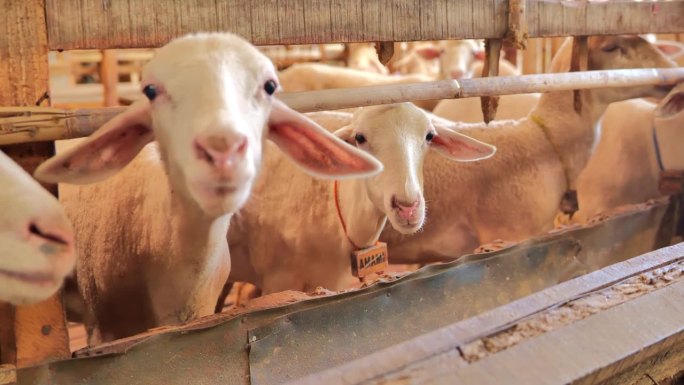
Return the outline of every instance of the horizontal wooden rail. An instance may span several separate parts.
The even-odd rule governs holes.
[[[170,2],[161,0],[45,0],[49,43],[50,49],[93,49],[158,47],[183,34],[201,31],[227,31],[236,33],[256,44],[300,44],[367,41],[407,41],[475,38],[530,37],[684,32],[684,2],[659,0],[642,2],[613,0],[609,1],[507,0],[301,0],[264,1],[260,0],[199,0]],[[510,3],[515,5],[513,15],[509,15]]]
[[[280,98],[292,108],[302,112],[308,112],[404,102],[409,101],[503,95],[542,92],[565,91],[577,89],[586,89],[606,87],[628,87],[648,85],[672,85],[684,81],[684,67],[680,68],[656,69],[633,69],[541,74],[455,80],[445,80],[430,82],[394,85],[387,85],[281,94]]]
[[[308,112],[404,102],[415,100],[441,99],[557,91],[606,87],[620,87],[654,85],[666,86],[684,82],[684,67],[680,68],[592,71],[552,74],[545,74],[438,81],[397,85],[388,85],[279,94],[279,98],[292,108],[301,112]],[[0,107],[0,145],[19,143],[67,139],[88,136],[113,116],[123,111],[125,107],[68,110],[64,109],[33,107]]]

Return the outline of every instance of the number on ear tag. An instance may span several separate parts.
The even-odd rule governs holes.
[[[373,246],[368,248],[352,251],[352,274],[360,279],[371,274],[385,271],[388,266],[388,252],[386,243],[378,242]]]

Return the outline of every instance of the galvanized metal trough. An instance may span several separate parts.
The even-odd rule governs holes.
[[[468,255],[450,263],[428,266],[398,279],[389,279],[359,290],[332,295],[308,296],[285,293],[280,305],[237,315],[221,314],[201,319],[184,326],[163,328],[122,340],[77,352],[76,358],[17,370],[18,384],[213,384],[217,383],[266,384],[299,381],[322,383],[362,383],[386,377],[417,362],[455,349],[447,348],[454,341],[433,336],[433,343],[415,345],[415,341],[463,322],[480,331],[470,339],[495,332],[519,318],[524,318],[537,311],[557,306],[572,297],[613,284],[639,272],[684,259],[684,245],[664,257],[643,257],[637,265],[628,259],[671,244],[677,236],[681,199],[673,197],[633,207],[621,213],[586,226],[563,229],[497,251]],[[543,295],[545,306],[520,313],[518,302],[530,300],[535,295]],[[478,320],[489,312],[500,312],[502,325]],[[406,349],[391,353],[397,344],[408,344]],[[559,290],[555,286],[563,282],[573,288]],[[602,269],[614,263],[612,273],[608,274]],[[344,371],[344,365],[356,365],[352,372]],[[546,289],[554,291],[555,297],[544,294]],[[684,327],[684,319],[679,319],[679,328]],[[357,373],[346,379],[343,373]]]

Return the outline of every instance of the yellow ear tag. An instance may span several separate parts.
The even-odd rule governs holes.
[[[388,252],[386,243],[378,242],[375,245],[364,249],[354,250],[352,253],[352,274],[360,279],[374,273],[380,273],[386,270],[389,264],[388,259]]]

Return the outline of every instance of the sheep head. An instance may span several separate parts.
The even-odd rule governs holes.
[[[46,299],[57,291],[67,274],[71,272],[75,262],[75,254],[73,244],[73,230],[56,198],[43,189],[38,183],[8,157],[0,151],[0,213],[0,288],[0,300],[16,304],[31,303]]]
[[[295,162],[308,172],[320,177],[368,176],[381,170],[380,163],[359,151],[346,145],[305,117],[291,110],[275,98],[274,94],[279,88],[275,69],[269,59],[249,43],[235,35],[226,33],[205,33],[181,37],[162,47],[144,69],[141,84],[146,98],[130,106],[128,110],[106,124],[84,142],[44,163],[36,172],[36,177],[49,182],[92,183],[114,174],[130,162],[147,143],[156,139],[173,192],[196,204],[207,216],[216,217],[236,211],[247,199],[260,166],[264,139],[271,139]]]

